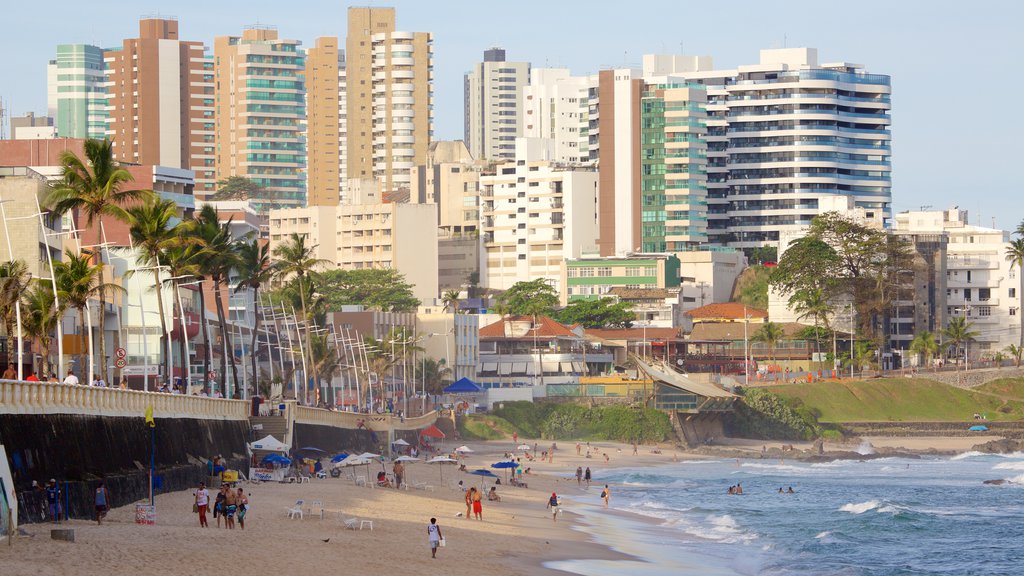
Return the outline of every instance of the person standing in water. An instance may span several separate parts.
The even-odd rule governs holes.
[[[601,498],[603,501],[604,508],[608,508],[610,499],[610,490],[608,485],[605,485],[603,490],[601,493]]]

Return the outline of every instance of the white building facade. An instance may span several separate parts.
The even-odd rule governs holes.
[[[464,78],[465,142],[474,158],[496,161],[513,159],[515,152],[515,139],[522,135],[522,121],[524,96],[523,89],[529,82],[530,64],[526,62],[506,62],[505,49],[492,48],[485,51],[483,62],[476,64],[471,72],[467,73]]]

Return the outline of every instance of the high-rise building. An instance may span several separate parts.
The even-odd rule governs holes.
[[[344,51],[339,49],[338,39],[334,37],[321,37],[316,40],[315,46],[307,50],[306,62],[307,119],[308,176],[307,180],[308,206],[337,206],[340,202],[343,183],[345,179],[345,167],[342,161],[342,81],[345,68]]]
[[[350,7],[347,12],[346,69],[345,74],[347,177],[352,179],[369,178],[373,176],[373,99],[373,48],[372,35],[379,33],[388,33],[395,30],[395,8]]]
[[[564,162],[583,163],[597,160],[597,144],[596,117],[591,119],[591,113],[596,114],[596,101],[592,103],[592,97],[596,97],[597,76],[572,76],[568,69],[543,69],[533,68],[530,72],[530,83],[522,89],[524,109],[521,118],[521,134],[525,137],[551,139],[554,143],[554,160]],[[592,121],[595,129],[592,135],[590,130]]]
[[[11,138],[15,140],[24,139],[52,139],[57,137],[56,128],[52,117],[46,116],[36,116],[34,113],[30,112],[22,116],[10,118]]]
[[[530,81],[530,64],[526,62],[507,62],[504,48],[491,48],[484,52],[483,62],[476,64],[471,72],[464,76],[465,141],[471,153],[475,158],[497,161],[512,159],[515,154],[515,137],[523,136],[521,119],[524,108],[524,98],[523,89]]]
[[[57,46],[56,58],[48,63],[48,116],[54,117],[58,136],[65,138],[88,138],[103,139],[106,131],[107,104],[105,87],[103,50],[96,46],[81,44],[63,44]]]
[[[256,203],[261,212],[273,207],[303,206],[306,202],[306,147],[303,135],[306,116],[304,70],[306,60],[297,40],[279,39],[276,29],[249,28],[240,36],[222,36],[215,39],[214,54],[216,147],[216,178],[220,180],[235,176],[247,178],[263,188],[264,192]]]
[[[114,156],[124,162],[190,169],[195,172],[195,193],[201,198],[215,192],[214,153],[215,146],[213,62],[205,56],[205,48],[202,42],[180,40],[178,21],[166,18],[145,18],[139,22],[140,37],[123,40],[122,48],[105,51],[108,110],[106,135],[112,140]]]
[[[431,33],[394,31],[372,35],[373,54],[372,69],[373,110],[372,135],[373,177],[379,181],[385,193],[410,188],[410,170],[415,166],[424,163],[433,134],[432,49],[432,37]]]
[[[596,244],[598,233],[598,173],[591,167],[574,166],[550,162],[555,144],[547,139],[518,138],[516,160],[495,166],[495,174],[480,176],[481,223],[485,251],[481,254],[482,286],[504,291],[520,280],[546,278],[559,290],[562,263],[565,259],[579,256],[583,249],[590,249]]]

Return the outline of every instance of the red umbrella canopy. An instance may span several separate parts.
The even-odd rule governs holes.
[[[420,436],[425,436],[435,438],[445,438],[446,436],[441,430],[436,427],[436,425],[432,425],[420,432]]]

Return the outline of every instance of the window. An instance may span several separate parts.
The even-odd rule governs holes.
[[[577,269],[573,267],[571,267],[567,269],[567,277],[569,278],[573,278],[577,276]]]
[[[991,296],[991,290],[988,288],[978,288],[978,300],[982,302],[989,301]]]
[[[612,276],[612,268],[608,267],[597,268],[597,275],[600,277],[608,277]]]
[[[1012,316],[1016,316],[1017,314],[1017,308],[1009,308],[1009,315]]]
[[[594,277],[594,268],[591,267],[579,268],[579,273],[580,277]]]
[[[982,317],[986,317],[991,316],[991,306],[979,306],[978,309],[978,316]]]
[[[1016,296],[1016,289],[1014,288],[1009,288],[1009,291],[1008,296],[1011,298],[1015,298]]]

